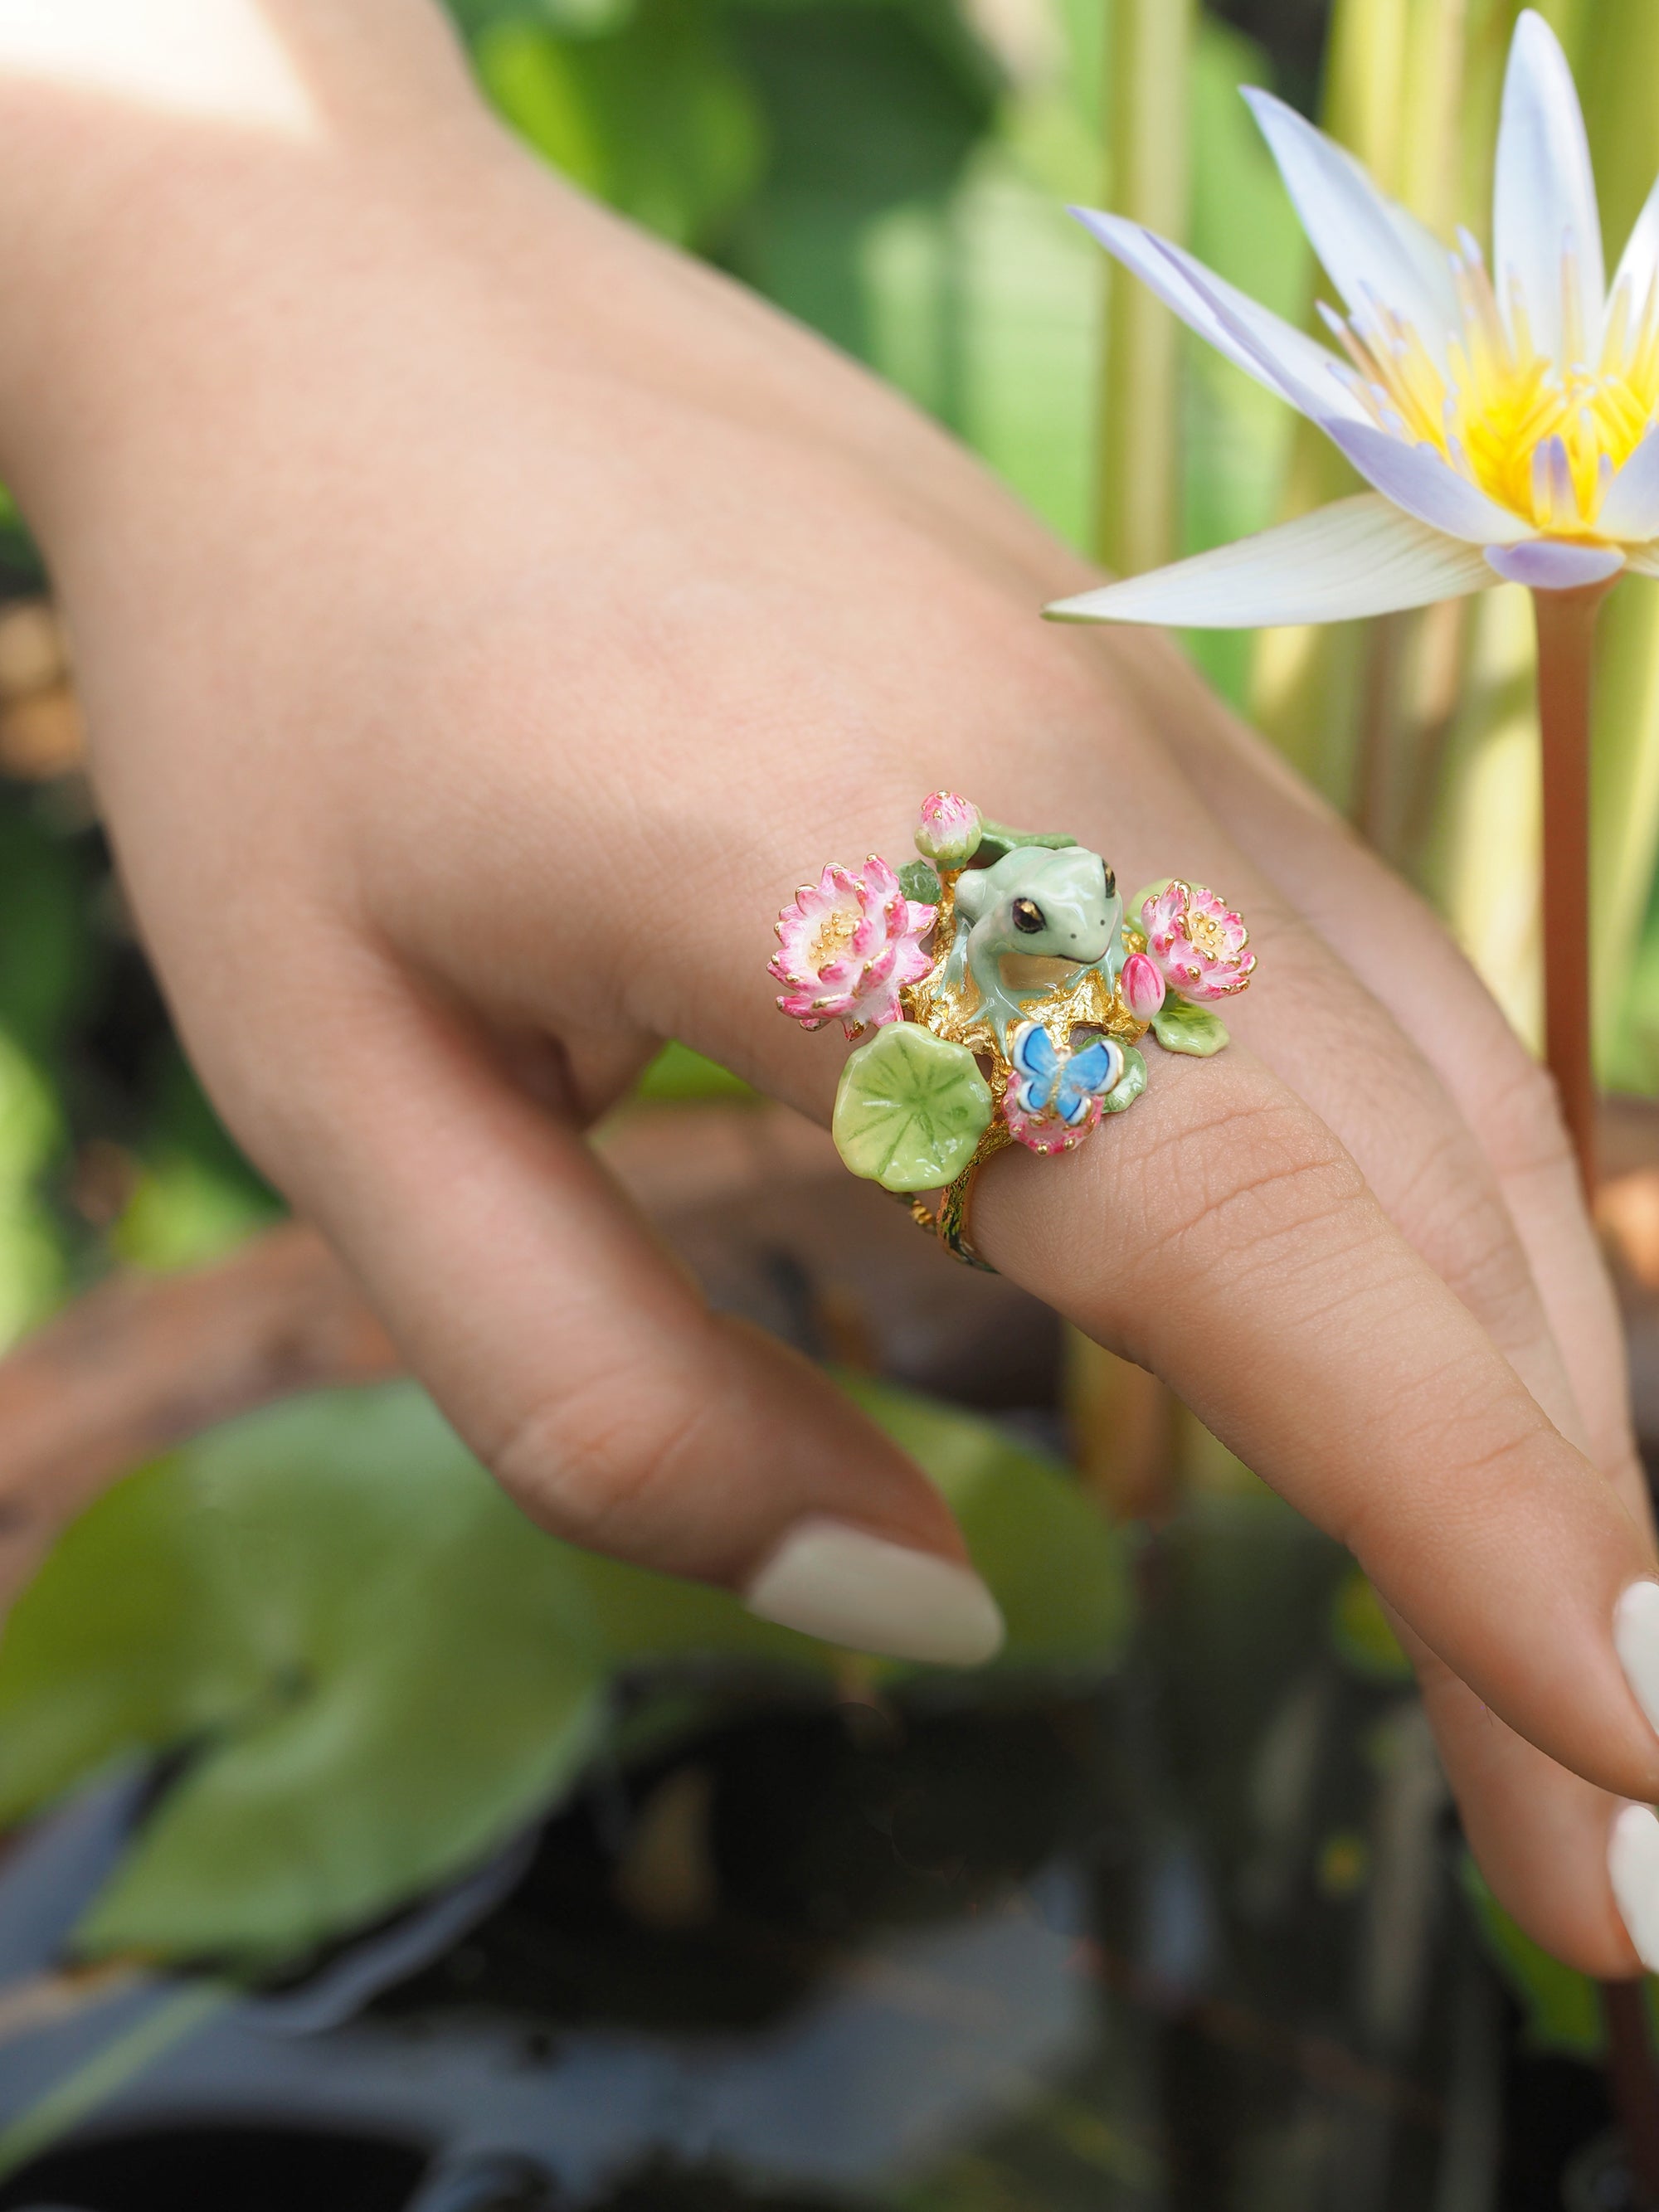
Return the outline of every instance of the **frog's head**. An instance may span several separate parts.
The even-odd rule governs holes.
[[[1078,846],[1059,849],[1025,846],[1009,852],[988,869],[966,871],[957,882],[956,907],[972,926],[984,921],[998,951],[1046,956],[1091,965],[1104,958],[1121,925],[1122,908],[1114,873],[1099,855]]]

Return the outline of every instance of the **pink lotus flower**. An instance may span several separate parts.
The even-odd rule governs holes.
[[[769,962],[769,972],[787,988],[776,1001],[781,1010],[813,1031],[838,1018],[849,1040],[866,1027],[877,1028],[902,1018],[900,988],[924,975],[933,963],[920,942],[936,920],[936,907],[907,900],[889,864],[872,855],[862,878],[834,863],[825,868],[817,884],[800,888],[793,902],[780,913],[775,929],[782,949]]]
[[[932,793],[922,802],[915,841],[918,852],[927,860],[948,868],[960,868],[973,858],[981,841],[982,829],[979,810],[961,795],[943,791]]]
[[[1073,1150],[1101,1125],[1104,1109],[1100,1097],[1089,1099],[1083,1121],[1073,1126],[1050,1114],[1034,1114],[1017,1104],[1012,1091],[1004,1097],[1001,1112],[1012,1135],[1019,1143],[1038,1154],[1054,1155]]]
[[[1218,894],[1176,878],[1142,902],[1141,919],[1147,938],[1147,951],[1168,988],[1199,1003],[1218,1000],[1243,989],[1251,978],[1256,957],[1246,951],[1249,933],[1239,915],[1227,908]]]
[[[1164,980],[1154,961],[1143,953],[1133,953],[1126,961],[1121,975],[1121,988],[1124,1006],[1138,1022],[1148,1024],[1163,1006],[1166,990]]]

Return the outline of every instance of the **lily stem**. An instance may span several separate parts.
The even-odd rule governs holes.
[[[1538,693],[1542,752],[1544,1001],[1546,1060],[1557,1088],[1587,1200],[1594,1199],[1596,1180],[1595,1097],[1592,1062],[1589,881],[1591,679],[1595,622],[1607,587],[1601,584],[1569,591],[1535,591],[1533,594],[1538,645]]]

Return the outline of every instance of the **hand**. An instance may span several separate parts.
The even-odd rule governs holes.
[[[0,0],[0,137],[73,176],[27,239],[0,240],[0,275],[30,302],[0,351],[0,464],[41,533],[73,624],[100,791],[132,899],[198,1068],[249,1152],[339,1247],[447,1414],[537,1520],[576,1540],[730,1586],[844,1640],[963,1660],[984,1654],[994,1626],[941,1502],[917,1472],[799,1360],[705,1312],[608,1183],[579,1136],[672,1034],[824,1119],[847,1048],[780,1018],[764,969],[773,915],[827,857],[902,856],[920,795],[954,787],[1001,819],[1062,826],[1106,853],[1127,886],[1176,870],[1217,886],[1249,916],[1261,967],[1221,1060],[1157,1060],[1146,1098],[1073,1157],[1000,1156],[981,1176],[974,1230],[987,1255],[1099,1340],[1159,1372],[1251,1466],[1357,1553],[1408,1637],[1475,1849],[1496,1891],[1546,1945],[1598,1973],[1637,1970],[1606,1872],[1616,1801],[1659,1797],[1659,1741],[1626,1682],[1611,1634],[1620,1593],[1657,1571],[1627,1419],[1618,1331],[1548,1090],[1437,927],[1203,690],[1163,641],[1047,629],[1036,611],[1089,576],[940,435],[807,334],[575,198],[495,134],[416,0],[380,8],[381,33],[415,55],[400,89],[357,20],[332,43],[315,0],[264,9],[324,88],[309,133],[130,109],[113,137],[105,100],[6,74]]]

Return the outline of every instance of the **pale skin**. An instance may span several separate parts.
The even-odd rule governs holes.
[[[1403,1626],[1477,1855],[1497,1892],[1543,1944],[1601,1975],[1638,1970],[1607,1882],[1607,1830],[1620,1802],[1659,1797],[1659,1741],[1627,1688],[1609,1632],[1619,1594],[1656,1569],[1613,1314],[1550,1092],[1434,921],[1208,696],[1163,640],[1045,628],[1036,611],[1093,577],[944,437],[808,334],[586,204],[511,145],[483,112],[428,0],[0,0],[0,467],[40,535],[72,623],[100,790],[131,897],[197,1066],[250,1154],[335,1242],[445,1412],[536,1519],[577,1541],[739,1589],[802,1518],[825,1514],[954,1559],[961,1540],[922,1476],[796,1359],[706,1312],[592,1160],[580,1136],[671,1033],[825,1121],[846,1045],[781,1018],[764,969],[772,915],[828,857],[902,856],[919,797],[955,787],[1001,819],[1069,829],[1133,884],[1179,870],[1219,888],[1249,918],[1261,967],[1220,1060],[1158,1059],[1146,1097],[1072,1157],[1000,1156],[982,1176],[974,1234],[988,1257],[1095,1336],[1161,1373],[1254,1468],[1355,1552]]]

